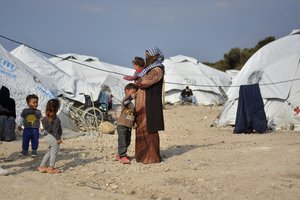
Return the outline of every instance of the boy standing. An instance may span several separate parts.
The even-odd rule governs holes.
[[[39,142],[39,135],[40,121],[42,117],[41,111],[37,109],[38,105],[38,96],[34,94],[33,94],[26,96],[26,100],[28,107],[23,110],[18,121],[17,125],[19,130],[21,130],[21,126],[23,125],[24,127],[22,139],[22,150],[19,155],[28,155],[29,143],[31,140],[32,152],[31,156],[34,157],[38,156],[37,155],[37,151]]]
[[[131,140],[131,132],[133,125],[134,127],[135,119],[135,112],[134,105],[131,101],[135,98],[135,93],[136,93],[138,89],[137,85],[133,84],[134,83],[130,83],[126,85],[125,90],[125,97],[122,101],[122,108],[120,116],[117,121],[118,143],[118,154],[116,155],[116,159],[120,161],[121,163],[126,164],[130,164],[131,162],[127,155],[127,150],[130,144]]]

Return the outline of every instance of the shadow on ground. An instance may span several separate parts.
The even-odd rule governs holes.
[[[163,159],[167,159],[172,157],[175,156],[181,155],[186,153],[197,148],[203,148],[218,145],[225,143],[223,141],[221,142],[209,144],[197,145],[179,145],[173,146],[163,150],[161,150],[161,155]]]
[[[37,171],[37,168],[40,164],[42,160],[44,155],[46,154],[46,150],[41,150],[43,151],[38,151],[38,156],[34,158],[33,159],[30,155],[30,151],[28,156],[18,156],[19,152],[15,152],[5,158],[2,167],[10,171],[10,175],[15,175],[20,174],[27,171]],[[88,158],[89,154],[88,152],[84,151],[84,149],[62,149],[58,154],[56,158],[56,162],[63,161],[66,163],[59,169],[65,170],[64,171],[69,169],[70,168],[75,168],[79,166],[83,166],[96,161],[103,158],[104,157],[98,158]],[[84,154],[87,158],[82,158],[82,154]]]

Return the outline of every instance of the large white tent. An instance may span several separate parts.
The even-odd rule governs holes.
[[[66,73],[73,77],[87,81],[91,83],[101,84],[105,84],[109,86],[114,97],[114,103],[120,103],[124,95],[124,88],[128,81],[123,80],[123,75],[132,75],[134,72],[134,70],[130,68],[127,68],[111,64],[100,61],[98,58],[84,55],[72,54],[63,54],[49,59],[50,61]]]
[[[22,110],[27,107],[26,96],[30,94],[36,94],[39,98],[39,105],[38,107],[44,114],[45,110],[46,104],[49,99],[56,98],[60,94],[60,90],[56,87],[52,79],[47,76],[43,76],[11,54],[0,45],[0,86],[6,86],[10,91],[11,97],[15,100],[16,104],[16,112],[18,117]],[[63,107],[58,114],[62,122],[62,127],[75,131],[79,130],[68,117],[62,112]]]
[[[300,105],[300,30],[295,30],[289,35],[266,45],[256,52],[246,63],[232,84],[232,86],[228,91],[228,100],[224,106],[223,110],[219,117],[215,122],[216,125],[224,126],[229,125],[234,125],[235,121],[239,94],[239,86],[248,84],[259,83],[262,96],[264,103],[269,127],[277,129],[293,127],[296,130],[300,130],[300,116],[294,115],[294,108]]]
[[[216,105],[221,104],[225,102],[224,92],[228,88],[223,86],[229,86],[231,78],[228,74],[212,68],[201,63],[194,58],[182,55],[178,55],[165,60],[163,64],[164,64],[165,68],[165,80],[166,102],[174,103],[179,101],[180,94],[183,89],[188,85],[193,91],[193,93],[196,97],[199,104],[210,105],[214,104]]]
[[[232,81],[230,82],[232,82],[234,78],[236,78],[238,74],[240,71],[241,70],[229,69],[231,70],[226,70],[225,73],[226,73],[230,76]]]
[[[100,91],[101,85],[100,83],[90,83],[86,81],[72,76],[66,73],[51,62],[44,56],[38,52],[26,46],[22,45],[11,51],[11,55],[12,54],[28,66],[40,74],[45,77],[51,77],[51,78],[58,89],[67,97],[74,100],[84,103],[84,96],[79,94],[82,93],[91,95],[94,97],[98,97]]]
[[[16,101],[16,107],[17,115],[19,115],[23,109],[27,107],[26,96],[30,94],[36,94],[39,98],[39,109],[43,111],[45,107],[48,100],[56,97],[58,93],[58,89],[52,84],[51,80],[47,79],[48,78],[42,76],[15,57],[6,50],[0,45],[0,86],[6,86],[10,91],[11,97]]]

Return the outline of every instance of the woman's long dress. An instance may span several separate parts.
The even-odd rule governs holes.
[[[146,164],[157,163],[161,162],[160,149],[160,141],[158,132],[149,132],[147,128],[147,118],[146,111],[147,113],[146,104],[146,90],[154,84],[162,80],[163,76],[163,72],[160,67],[155,67],[157,68],[152,69],[149,73],[143,76],[141,80],[137,83],[140,87],[140,88],[136,95],[136,119],[137,123],[136,134],[136,140],[135,151],[136,161]],[[162,112],[161,110],[157,113]]]

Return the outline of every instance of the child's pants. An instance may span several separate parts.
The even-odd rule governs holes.
[[[131,128],[125,126],[119,125],[117,126],[118,138],[118,154],[121,158],[125,156],[127,156],[127,149],[129,146],[131,142]]]
[[[36,151],[38,149],[39,141],[39,129],[37,128],[25,128],[23,132],[22,143],[22,149],[26,151],[28,151],[29,147],[29,143],[31,140],[31,146],[33,151]]]
[[[49,160],[49,167],[55,167],[55,162],[56,158],[59,148],[59,144],[57,144],[57,139],[56,141],[55,137],[50,134],[49,134],[45,137],[47,137],[48,148],[47,152],[43,158],[43,159],[40,165],[42,167],[46,166],[47,161]]]

